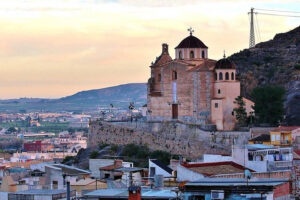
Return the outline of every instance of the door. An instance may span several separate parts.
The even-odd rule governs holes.
[[[178,104],[172,104],[172,117],[173,119],[177,119],[178,117]]]

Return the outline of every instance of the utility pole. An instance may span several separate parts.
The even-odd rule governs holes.
[[[249,44],[249,48],[251,48],[255,46],[255,39],[254,24],[254,16],[253,18],[254,12],[254,8],[251,8],[251,11],[247,14],[250,14],[250,37]]]

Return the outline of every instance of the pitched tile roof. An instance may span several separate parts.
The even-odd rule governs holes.
[[[245,169],[248,169],[243,166],[231,161],[223,161],[225,162],[220,162],[202,163],[186,164],[182,164],[182,166],[187,168],[197,173],[198,173],[202,174],[206,176],[210,176],[218,174],[225,174],[240,173],[244,172]],[[252,171],[254,170],[249,170]]]
[[[261,135],[256,137],[249,140],[250,141],[270,141],[270,134],[263,134]]]
[[[276,128],[271,130],[272,131],[292,131],[297,129],[300,128],[300,126],[280,126]]]

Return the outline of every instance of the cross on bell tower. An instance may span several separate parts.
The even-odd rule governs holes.
[[[192,28],[193,27],[191,27],[186,30],[190,32],[190,35],[192,35],[194,31]]]

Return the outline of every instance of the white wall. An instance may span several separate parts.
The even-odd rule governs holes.
[[[151,167],[154,167],[155,169],[155,175],[163,175],[164,177],[168,177],[173,175],[171,174],[170,174],[164,170],[162,169],[150,160],[149,161],[149,177],[150,175],[150,171]]]
[[[191,170],[180,165],[178,165],[177,168],[177,181],[194,181],[198,180],[200,179],[205,177],[201,174],[195,172]]]
[[[100,178],[100,173],[99,169],[100,167],[104,167],[107,166],[112,165],[114,164],[114,160],[112,159],[89,159],[89,169],[91,172],[91,177]]]
[[[228,161],[232,161],[232,157],[230,156],[215,155],[213,154],[204,154],[203,157],[203,163],[212,162],[219,162]]]

